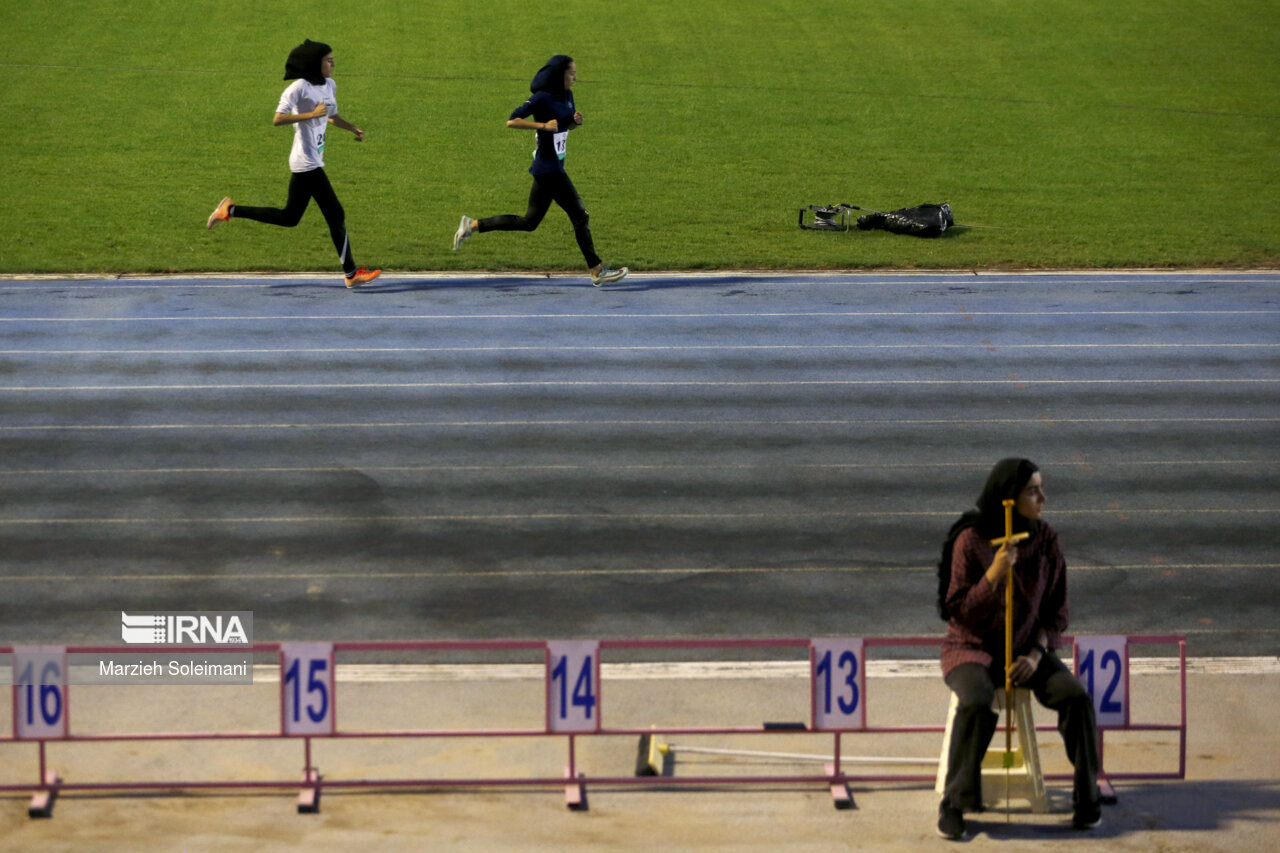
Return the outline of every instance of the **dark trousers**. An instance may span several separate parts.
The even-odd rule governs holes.
[[[945,681],[958,698],[958,705],[952,728],[944,800],[963,811],[982,811],[981,763],[997,727],[998,715],[990,709],[997,689],[1003,690],[1004,678],[1001,666],[989,670],[977,664],[960,664],[949,673]],[[1031,689],[1040,705],[1057,712],[1059,731],[1074,769],[1073,784],[1073,802],[1077,804],[1097,804],[1099,800],[1098,775],[1097,728],[1092,700],[1077,679],[1056,656],[1050,653],[1045,655],[1031,680],[1022,686]]]
[[[477,227],[478,232],[495,231],[534,231],[543,219],[553,201],[565,211],[573,226],[576,239],[588,267],[593,268],[603,263],[595,251],[589,225],[589,216],[574,185],[565,172],[553,172],[534,176],[526,213],[522,216],[510,215],[501,215],[478,220]]]
[[[233,206],[232,216],[290,228],[295,227],[301,220],[310,201],[314,198],[328,224],[332,240],[341,260],[345,274],[349,275],[356,270],[346,229],[344,210],[323,169],[291,173],[287,200],[285,208],[256,207],[237,205]]]

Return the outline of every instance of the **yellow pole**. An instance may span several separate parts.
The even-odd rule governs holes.
[[[1013,650],[1013,582],[1012,567],[1006,576],[1005,663],[1006,744],[1002,763],[1006,771],[1006,818],[1009,819],[1009,803],[1010,771],[1013,765],[1012,738],[1014,729],[1013,698],[1013,686],[1010,672]],[[1012,528],[1012,515],[1016,500],[1004,500],[1002,504],[1004,508],[1005,536],[991,541],[992,546],[1001,546],[1007,543],[1014,543],[1029,538],[1029,533],[1014,534]]]
[[[1005,625],[1006,629],[1005,668],[1006,712],[1006,755],[1005,764],[1006,768],[1010,765],[1013,717],[1012,711],[1013,689],[1010,671],[1013,651],[1013,586],[1012,567],[1006,577],[1006,614]],[[1005,515],[1005,541],[1012,540],[1012,514],[1015,501],[1006,499],[1003,503]]]

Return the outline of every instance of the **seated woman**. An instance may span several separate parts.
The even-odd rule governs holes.
[[[982,811],[981,764],[999,720],[991,708],[997,687],[1005,685],[1005,583],[1013,582],[1013,660],[1008,672],[1014,685],[1031,689],[1040,704],[1057,712],[1059,729],[1074,769],[1073,826],[1084,830],[1100,824],[1096,719],[1091,698],[1054,652],[1068,621],[1066,567],[1055,530],[1041,519],[1045,501],[1042,476],[1035,464],[1026,459],[1004,459],[992,469],[974,510],[965,513],[951,528],[939,564],[939,612],[949,625],[940,656],[945,681],[959,699],[950,744],[944,794],[939,808],[938,835],[955,841],[965,834],[964,811]],[[1019,542],[994,547],[990,540],[1005,537],[1004,500],[1014,500],[1013,531],[1030,535]]]

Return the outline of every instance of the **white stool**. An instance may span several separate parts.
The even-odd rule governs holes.
[[[982,765],[984,803],[989,806],[996,804],[1004,795],[1006,777],[1008,781],[1009,798],[1017,797],[1028,800],[1034,813],[1048,813],[1048,804],[1038,752],[1030,691],[1024,688],[1014,688],[1014,711],[1018,744],[1013,750],[1013,762],[1007,773],[1004,764],[1005,750],[992,747],[987,750]],[[949,758],[949,749],[955,715],[958,705],[958,696],[952,691],[935,788],[939,795],[944,794]],[[1005,690],[997,689],[993,710],[1000,714],[1004,709]]]

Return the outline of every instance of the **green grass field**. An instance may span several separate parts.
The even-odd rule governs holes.
[[[292,130],[271,126],[288,49],[308,36],[334,45],[341,114],[368,131],[365,143],[333,129],[326,167],[344,205],[358,262],[401,270],[568,270],[582,267],[566,218],[555,208],[536,234],[481,235],[455,256],[448,243],[459,217],[524,211],[532,135],[503,127],[537,67],[556,51],[575,55],[581,79],[575,95],[587,122],[570,140],[568,167],[590,211],[597,246],[607,261],[638,269],[1276,266],[1280,258],[1280,18],[1274,0],[1068,0],[1050,4],[1011,0],[868,0],[852,4],[802,0],[572,0],[467,4],[397,0],[317,4],[256,0],[0,1],[0,70],[7,109],[0,136],[3,155],[0,272],[256,270],[335,270],[338,263],[316,208],[292,231],[237,221],[206,233],[204,219],[224,194],[246,204],[284,204]],[[944,201],[969,228],[935,241],[873,233],[814,233],[795,227],[798,207],[840,201],[881,209]]]

